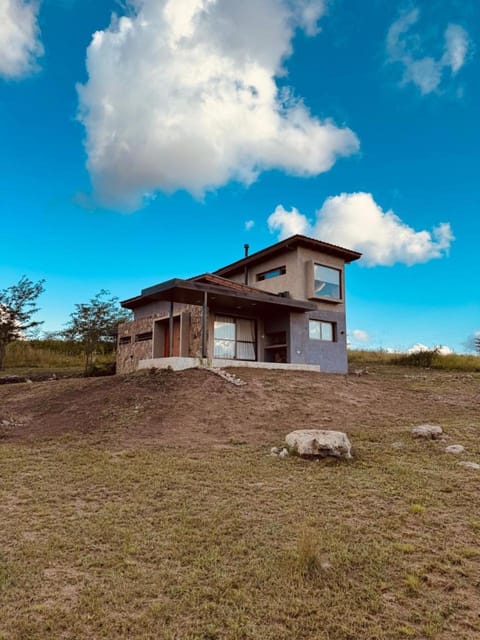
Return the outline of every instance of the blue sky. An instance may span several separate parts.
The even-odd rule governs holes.
[[[245,241],[256,251],[297,230],[365,252],[365,258],[347,269],[348,327],[355,346],[405,349],[416,343],[445,345],[462,352],[467,337],[480,329],[479,270],[476,251],[480,234],[479,128],[480,7],[475,0],[433,2],[284,0],[137,1],[126,8],[112,0],[44,0],[36,7],[23,0],[0,0],[6,26],[0,33],[0,288],[14,284],[22,274],[47,280],[39,315],[48,331],[61,328],[76,303],[86,301],[103,287],[123,299],[154,283],[213,270],[242,256]]]

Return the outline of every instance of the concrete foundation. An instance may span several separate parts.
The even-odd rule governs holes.
[[[156,358],[140,360],[137,369],[139,370],[155,368],[160,369],[165,369],[170,368],[176,371],[200,367],[210,367],[221,368],[240,367],[294,371],[309,371],[320,372],[320,366],[316,365],[284,363],[274,363],[221,359],[208,359],[184,357],[168,357],[164,358]]]

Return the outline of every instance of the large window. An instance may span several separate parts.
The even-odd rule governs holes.
[[[335,325],[334,323],[317,320],[309,320],[309,338],[315,340],[319,340],[332,342],[336,340],[335,333]]]
[[[341,300],[341,271],[334,268],[324,266],[319,264],[314,264],[314,297],[320,297]]]
[[[255,322],[249,319],[228,317],[229,316],[216,316],[214,324],[214,358],[252,360],[256,360],[256,349]]]

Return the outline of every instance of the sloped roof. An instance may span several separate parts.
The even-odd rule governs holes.
[[[361,253],[311,238],[303,235],[297,234],[230,264],[215,271],[213,275],[225,276],[232,275],[239,272],[246,267],[259,263],[278,254],[295,248],[301,246],[315,250],[331,256],[338,257],[348,263],[358,260],[362,255]]]

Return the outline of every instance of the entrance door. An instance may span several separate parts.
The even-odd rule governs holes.
[[[164,357],[168,357],[171,356],[176,357],[180,356],[180,317],[175,317],[173,323],[173,351],[171,354],[169,353],[170,343],[170,329],[168,321],[164,321],[165,326],[164,335],[164,350],[163,348]]]

